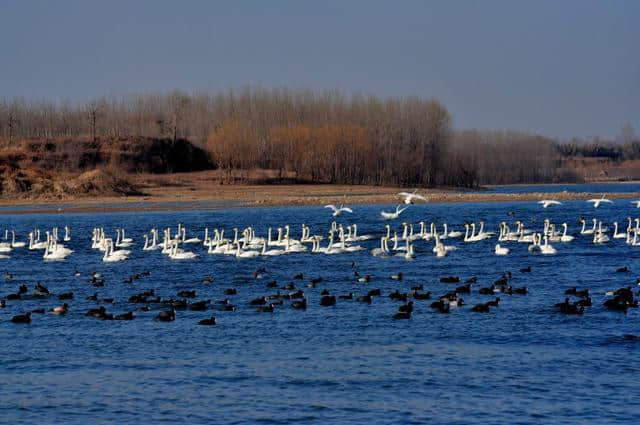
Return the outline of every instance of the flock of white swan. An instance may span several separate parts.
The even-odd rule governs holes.
[[[232,229],[233,237],[225,238],[225,230],[204,228],[204,238],[187,237],[187,228],[178,223],[176,232],[171,228],[160,229],[154,228],[144,235],[143,251],[159,251],[171,260],[188,260],[197,258],[200,254],[187,247],[202,244],[208,254],[230,255],[239,258],[253,258],[284,255],[306,252],[316,254],[334,255],[367,250],[359,243],[376,238],[372,235],[358,235],[358,224],[343,225],[333,221],[325,234],[312,234],[310,226],[302,224],[300,237],[296,239],[292,234],[290,225],[268,230],[265,236],[257,236],[253,227],[247,227],[241,231],[237,228]],[[570,243],[577,237],[568,233],[567,222],[558,225],[545,218],[542,229],[528,229],[522,221],[516,221],[511,225],[503,221],[498,225],[499,232],[486,231],[484,222],[464,224],[464,231],[452,229],[445,223],[441,224],[420,222],[415,226],[411,223],[405,223],[396,231],[387,223],[377,246],[370,250],[371,255],[378,257],[400,256],[410,260],[416,257],[415,243],[419,241],[435,242],[431,250],[437,257],[444,257],[461,246],[447,244],[449,240],[457,240],[463,243],[472,243],[497,238],[494,248],[495,255],[509,255],[510,249],[506,245],[510,243],[528,243],[528,252],[552,255],[559,251],[552,243]],[[10,258],[11,250],[27,247],[31,250],[43,250],[43,260],[56,261],[64,260],[74,252],[63,244],[71,240],[70,227],[64,226],[64,236],[59,235],[58,228],[44,232],[46,239],[41,241],[41,230],[35,229],[28,234],[29,242],[17,241],[15,231],[5,231],[5,242],[0,242],[0,259]],[[629,246],[639,246],[640,219],[628,217],[624,232],[617,222],[613,222],[613,233],[599,220],[594,218],[591,222],[581,219],[582,227],[578,235],[590,237],[593,244],[605,244],[614,239],[623,239]],[[101,251],[103,262],[117,262],[127,260],[136,241],[127,237],[124,228],[115,229],[115,238],[109,237],[103,228],[94,228],[91,237],[91,248]],[[427,200],[415,192],[400,192],[406,206],[398,205],[393,212],[381,211],[381,219],[394,220],[416,200]],[[352,209],[344,206],[326,205],[336,217],[346,212],[353,213]],[[588,200],[595,208],[612,201],[602,198]],[[541,200],[540,204],[545,208],[562,203],[552,200]],[[639,208],[640,201],[632,201]]]

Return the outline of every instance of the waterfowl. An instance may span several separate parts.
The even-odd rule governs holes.
[[[266,305],[267,303],[267,298],[263,296],[251,300],[249,303],[249,305],[255,306]]]
[[[336,298],[335,296],[331,296],[327,295],[322,297],[320,301],[320,305],[323,306],[327,307],[330,306],[334,306],[336,303]]]
[[[295,309],[303,309],[303,310],[307,308],[307,302],[306,298],[303,298],[303,299],[296,301],[292,302],[291,306]]]
[[[552,205],[562,205],[562,203],[558,201],[554,200],[542,200],[537,202],[539,203],[537,204],[541,204],[544,209],[545,207],[545,209]]]
[[[373,289],[369,291],[368,291],[367,295],[372,296],[381,296],[381,292],[380,288],[375,288],[377,289]]]
[[[469,283],[462,286],[457,287],[455,290],[456,293],[463,293],[470,294],[471,292],[471,283]]]
[[[602,203],[606,203],[613,204],[613,201],[610,200],[605,198],[604,194],[602,197],[602,198],[597,199],[599,198],[591,199],[590,199],[585,202],[592,203],[595,209],[599,208]]]
[[[58,297],[59,300],[69,300],[74,298],[74,296],[73,292],[68,292],[64,293],[61,293]]]
[[[342,204],[338,207],[332,204],[328,204],[330,205],[325,205],[324,208],[330,208],[333,212],[331,216],[336,217],[340,216],[343,212],[353,213],[353,209],[346,207]]]
[[[414,305],[413,301],[409,301],[409,302],[405,304],[400,306],[398,310],[400,312],[412,313],[413,311],[413,305]]]
[[[134,313],[131,311],[129,311],[129,312],[117,315],[114,316],[114,320],[116,320],[129,321],[134,319]]]
[[[388,296],[391,300],[407,302],[408,298],[408,294],[404,293],[400,293],[399,290],[396,289],[396,290],[388,295]]]
[[[497,307],[500,301],[501,301],[500,297],[496,297],[496,299],[491,301],[484,303],[491,307]]]
[[[211,301],[212,300],[205,300],[201,301],[195,302],[189,305],[189,309],[193,311],[206,311]]]
[[[390,277],[392,280],[396,280],[399,281],[403,279],[403,274],[404,273],[400,272],[399,273],[391,275]]]
[[[588,289],[578,290],[575,286],[566,290],[565,290],[564,294],[567,295],[573,295],[577,297],[588,297],[589,295],[589,291]]]
[[[450,302],[446,300],[440,299],[440,300],[433,302],[430,306],[431,308],[436,310],[441,313],[449,313],[450,311]]]
[[[357,303],[358,302],[361,302],[369,304],[371,304],[373,300],[373,296],[368,294],[366,295],[360,296],[356,298]]]
[[[481,304],[477,304],[471,308],[471,311],[475,312],[479,312],[486,313],[490,312],[490,307],[488,304],[484,303],[479,303]]]
[[[626,299],[622,297],[615,297],[615,298],[607,300],[602,304],[609,310],[614,311],[622,311],[626,312],[630,306]]]
[[[569,298],[565,298],[565,302],[556,304],[556,308],[557,307],[561,313],[571,315],[582,315],[584,312],[584,307],[569,302]]]
[[[492,285],[489,287],[480,288],[478,292],[483,295],[492,295],[496,292],[496,288],[495,285]]]
[[[175,313],[176,311],[173,307],[171,310],[167,311],[162,311],[157,314],[154,319],[156,321],[167,322],[174,321],[175,319]]]
[[[503,247],[502,248],[500,244],[496,244],[495,247],[495,255],[506,255],[510,252],[509,248]]]
[[[273,302],[268,305],[264,305],[260,306],[256,309],[258,312],[269,313],[273,313],[275,309]]]
[[[64,315],[68,311],[68,307],[69,307],[67,303],[64,303],[63,305],[55,307],[51,310],[52,314],[59,315]]]
[[[217,324],[216,318],[213,316],[212,316],[209,318],[200,320],[198,323],[200,325],[208,326],[212,326]]]
[[[408,205],[414,203],[414,200],[421,200],[425,202],[428,202],[427,198],[421,195],[417,194],[417,189],[412,192],[403,192],[397,193],[397,195],[403,198],[403,203]]]
[[[411,318],[411,312],[399,312],[397,313],[396,313],[391,317],[395,320],[407,320]]]
[[[104,315],[106,312],[106,310],[104,306],[99,306],[101,307],[89,309],[85,314],[85,316],[99,317]]]
[[[431,298],[431,292],[422,293],[417,290],[413,290],[412,293],[412,297],[417,300],[427,300]]]
[[[460,278],[456,276],[444,276],[446,277],[441,277],[440,280],[441,283],[458,283],[460,282]]]
[[[27,313],[20,315],[16,315],[12,317],[11,321],[14,323],[22,323],[27,324],[31,323],[31,312],[27,312]]]
[[[401,204],[396,206],[395,212],[390,212],[382,211],[380,214],[383,219],[387,220],[391,220],[399,218],[400,214],[408,208],[408,206],[403,208],[402,208]]]

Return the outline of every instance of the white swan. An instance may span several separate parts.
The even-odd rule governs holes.
[[[170,253],[169,254],[169,258],[173,260],[184,260],[193,259],[198,257],[198,254],[188,251],[178,250],[178,242],[176,239],[172,245],[172,249]]]
[[[332,216],[335,217],[339,216],[344,212],[353,213],[353,209],[346,207],[342,204],[338,207],[332,204],[328,204],[330,205],[325,205],[324,208],[329,208],[333,210]]]
[[[552,255],[557,253],[557,251],[553,246],[549,244],[548,237],[549,236],[544,236],[544,245],[540,245],[540,250],[541,254],[548,255]]]
[[[196,237],[187,239],[186,236],[186,228],[184,227],[182,227],[182,233],[181,235],[182,239],[182,243],[190,243],[188,244],[196,243],[200,243],[201,241],[200,239]]]
[[[123,239],[124,231],[124,229],[116,229],[117,234],[116,239],[115,246],[119,248],[125,248],[130,247],[134,244],[130,238],[127,238],[128,240]]]
[[[614,233],[613,238],[620,239],[626,239],[627,235],[627,233],[625,232],[618,232],[618,222],[614,222]]]
[[[539,233],[535,233],[533,234],[532,235],[533,239],[531,244],[528,247],[528,252],[534,253],[535,252],[539,252],[541,251],[541,247],[540,242],[541,244],[541,236]]]
[[[448,227],[447,223],[444,223],[443,228],[444,226],[444,232],[447,236],[449,238],[458,238],[463,236],[463,234],[461,231],[457,231],[453,230],[448,231]]]
[[[563,242],[570,242],[574,240],[574,236],[570,235],[567,235],[567,232],[568,226],[566,222],[562,224],[563,228],[563,233],[560,238],[560,241]]]
[[[238,243],[235,255],[238,258],[255,258],[259,256],[261,252],[251,250],[243,251],[240,246],[240,243]]]
[[[437,253],[439,249],[443,249],[448,252],[452,251],[457,249],[457,247],[450,245],[449,246],[445,245],[441,242],[440,237],[437,233],[435,236],[435,245],[433,249],[432,248],[432,252]]]
[[[70,231],[70,230],[69,226],[65,225],[64,229],[65,231],[65,235],[63,239],[66,243],[67,242],[71,240]]]
[[[495,255],[499,255],[503,256],[508,254],[510,252],[509,248],[505,247],[501,247],[500,244],[496,244],[495,247]]]
[[[13,230],[11,231],[12,235],[12,240],[11,247],[14,248],[18,248],[25,247],[26,245],[26,243],[22,241],[16,242],[15,237],[15,231]]]
[[[34,233],[30,231],[29,236],[29,250],[46,249],[47,245],[47,241],[41,242],[34,238]]]
[[[59,261],[63,260],[73,252],[67,248],[59,249],[55,249],[55,239],[52,239],[45,249],[43,256],[44,259],[47,260]]]
[[[265,241],[262,246],[262,250],[260,254],[260,255],[265,256],[277,256],[281,255],[286,254],[286,251],[281,249],[275,249],[267,250],[267,242]]]
[[[372,249],[371,251],[371,255],[374,256],[384,256],[388,255],[387,238],[386,236],[382,236],[380,239],[380,247]]]
[[[407,260],[413,260],[415,257],[414,248],[412,243],[408,243],[407,249],[404,255],[404,258]]]
[[[537,204],[541,204],[543,208],[547,208],[552,205],[562,205],[562,203],[558,201],[554,200],[542,200],[537,202],[539,203]]]
[[[613,204],[613,201],[610,200],[605,198],[603,194],[602,198],[596,199],[597,198],[587,200],[586,202],[593,203],[594,208],[599,208],[599,206],[603,203],[608,203]]]
[[[115,262],[127,260],[129,255],[129,252],[125,250],[120,250],[114,251],[113,239],[108,239],[107,242],[103,257],[103,262]]]
[[[414,199],[422,200],[423,201],[428,202],[427,198],[421,195],[417,194],[417,189],[410,193],[408,192],[401,192],[397,194],[399,196],[404,198],[403,200],[404,204],[413,204]]]
[[[609,236],[599,231],[594,233],[593,238],[593,243],[596,244],[601,244],[608,243],[610,240]]]
[[[631,203],[636,205],[636,208],[640,208],[640,200],[634,200],[636,201],[631,201]]]
[[[125,237],[125,230],[126,229],[122,228],[120,229],[121,237],[120,243],[133,243],[133,239]]]
[[[399,218],[400,214],[405,210],[409,207],[408,206],[403,208],[402,207],[400,203],[396,208],[395,212],[387,212],[383,211],[380,213],[383,219],[390,220]]]
[[[586,221],[583,219],[579,220],[582,224],[582,228],[580,232],[580,234],[585,235],[589,235],[593,234],[596,230],[597,221],[594,217],[593,222],[593,228],[589,229],[586,229]]]

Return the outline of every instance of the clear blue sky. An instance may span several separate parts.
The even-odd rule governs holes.
[[[0,97],[80,101],[103,95],[168,91],[172,89],[215,91],[252,85],[332,89],[385,96],[434,96],[447,105],[458,128],[521,129],[553,136],[614,136],[627,120],[640,132],[640,0],[488,1],[186,1],[0,0]]]

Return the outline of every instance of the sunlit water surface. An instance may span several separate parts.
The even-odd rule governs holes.
[[[231,256],[207,255],[202,245],[192,246],[201,256],[195,261],[174,262],[158,252],[141,251],[142,234],[152,227],[186,225],[189,234],[203,236],[204,226],[223,228],[254,226],[258,235],[264,235],[267,227],[291,224],[293,237],[299,237],[302,222],[311,226],[312,232],[325,234],[332,217],[321,206],[176,212],[36,215],[7,215],[3,224],[24,238],[29,229],[71,225],[73,254],[66,262],[42,262],[42,251],[14,250],[0,268],[11,272],[15,279],[0,283],[1,296],[17,291],[18,284],[42,282],[54,293],[71,290],[76,294],[67,316],[34,315],[30,326],[10,323],[11,316],[39,307],[51,308],[62,303],[56,299],[33,301],[10,301],[0,312],[0,361],[3,379],[0,388],[0,422],[7,423],[355,423],[640,423],[639,343],[622,338],[624,334],[640,334],[639,314],[636,308],[625,314],[606,311],[602,306],[605,291],[635,283],[636,274],[614,273],[623,264],[640,273],[640,247],[629,247],[620,240],[594,247],[587,236],[568,244],[556,243],[557,256],[529,255],[525,244],[508,244],[512,251],[506,258],[492,255],[496,239],[471,244],[449,241],[460,249],[441,259],[430,252],[434,242],[417,242],[417,259],[371,257],[368,251],[379,243],[374,240],[363,244],[368,250],[344,255],[298,254],[265,259],[239,260]],[[393,226],[399,230],[401,221],[446,223],[460,231],[464,222],[484,220],[493,231],[501,220],[524,219],[529,227],[540,228],[544,218],[569,223],[571,233],[579,231],[578,216],[601,218],[608,226],[638,214],[626,200],[595,210],[584,202],[567,202],[561,207],[544,210],[534,203],[421,204],[409,208]],[[238,295],[229,298],[239,307],[236,313],[214,311],[219,323],[213,327],[198,326],[196,322],[213,312],[178,311],[175,323],[153,322],[156,311],[138,313],[132,322],[100,321],[83,314],[96,303],[84,299],[92,293],[117,299],[107,310],[118,314],[138,307],[127,302],[128,296],[152,288],[162,297],[174,297],[179,290],[196,289],[198,299],[222,300],[224,288],[237,287]],[[384,295],[397,288],[405,292],[418,283],[438,295],[457,286],[439,283],[439,276],[479,277],[473,293],[464,297],[468,305],[442,316],[429,308],[429,301],[417,301],[413,318],[404,322],[390,319],[400,304],[382,296],[369,305],[344,300],[329,309],[318,305],[322,289],[338,294],[381,288]],[[102,225],[111,236],[120,225],[138,242],[130,260],[119,263],[102,263],[100,252],[90,249],[91,228]],[[310,304],[307,311],[293,310],[287,301],[272,314],[258,313],[247,304],[251,298],[276,292],[264,287],[270,279],[304,288]],[[491,299],[476,292],[510,269],[514,286],[528,286],[531,293],[525,296],[502,296],[502,303],[488,314],[471,313],[470,306]],[[563,299],[564,288],[575,285],[591,289],[595,303],[582,317],[559,315],[552,306]],[[354,206],[354,213],[340,217],[342,224],[359,223],[359,233],[380,236],[385,230],[378,211],[394,206]],[[107,282],[105,288],[95,288],[88,282],[91,271],[103,273]],[[126,285],[125,276],[148,269],[152,275]],[[374,276],[369,284],[357,283],[353,271]],[[312,278],[320,276],[325,280],[313,290],[303,286]],[[253,272],[263,266],[269,272],[261,279],[253,279]],[[402,271],[406,279],[400,282],[389,279],[391,274]],[[213,284],[201,283],[207,274],[216,277]],[[532,265],[533,273],[518,273],[519,268]],[[292,280],[301,271],[305,280]]]

